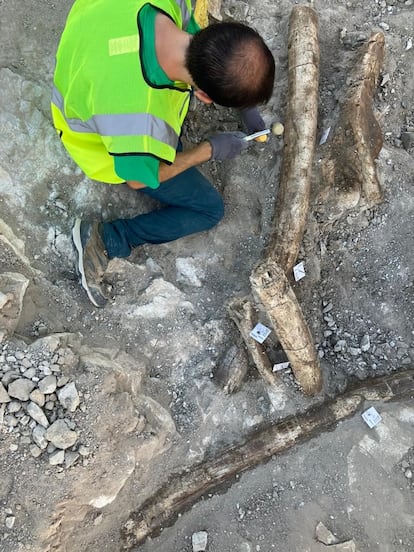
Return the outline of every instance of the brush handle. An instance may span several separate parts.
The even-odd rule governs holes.
[[[259,131],[255,133],[248,135],[243,138],[246,141],[250,141],[262,136],[272,133],[270,129],[264,129],[266,130]]]

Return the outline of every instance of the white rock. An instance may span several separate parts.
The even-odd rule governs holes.
[[[28,358],[24,358],[22,361],[22,366],[27,369],[28,369],[32,366],[32,362]]]
[[[199,532],[195,533],[192,536],[192,540],[193,552],[203,552],[205,551],[207,547],[208,537],[208,533],[204,531]]]
[[[371,345],[370,339],[369,335],[364,335],[361,340],[360,345],[361,351],[366,352],[370,349]]]
[[[45,428],[49,427],[49,423],[43,411],[36,403],[32,402],[30,402],[27,407],[27,413],[39,424]]]
[[[6,294],[0,291],[0,310],[11,300],[13,299],[13,295],[11,294]]]
[[[76,388],[75,383],[72,382],[59,389],[57,393],[60,404],[66,409],[71,412],[75,412],[76,409],[79,405],[80,401],[78,392]]]
[[[23,401],[28,401],[30,396],[31,391],[34,389],[35,385],[32,381],[25,378],[19,378],[10,383],[8,387],[8,392],[9,396],[17,399]]]
[[[145,318],[149,319],[160,318],[164,318],[175,313],[178,308],[183,308],[190,312],[194,311],[193,305],[189,302],[185,300],[185,296],[177,287],[161,278],[154,280],[142,295],[140,299],[144,304],[137,306],[129,311],[127,311],[127,315],[132,318]]]
[[[0,311],[0,327],[6,334],[11,335],[13,334],[19,322],[25,293],[29,283],[29,280],[24,276],[18,273],[5,272],[5,273],[0,274],[0,288],[5,295],[9,298],[9,300]]]
[[[56,376],[52,375],[49,375],[39,381],[38,386],[40,391],[45,395],[54,393],[56,389],[57,385],[57,380]]]
[[[330,546],[338,543],[338,540],[330,530],[321,522],[319,522],[317,526],[315,531],[316,539],[320,542],[327,546]]]
[[[43,450],[47,448],[48,444],[48,442],[45,436],[46,430],[45,428],[39,425],[33,429],[32,436],[32,438],[34,442],[39,448]]]
[[[34,444],[30,446],[30,452],[33,457],[37,458],[42,454],[42,450],[36,445]]]
[[[10,397],[7,392],[2,383],[0,381],[0,403],[8,403],[11,401]]]
[[[15,416],[11,415],[6,415],[4,418],[6,424],[11,427],[15,427],[17,426],[19,422],[17,418]]]
[[[50,367],[49,366],[45,366],[40,368],[44,376],[50,376],[52,373],[52,371]]]
[[[8,529],[12,529],[14,527],[15,521],[15,516],[8,516],[5,521],[6,526]]]
[[[201,287],[202,283],[200,280],[199,276],[204,276],[201,270],[196,266],[193,258],[182,258],[180,257],[176,259],[177,281],[180,281],[192,286],[197,287]]]
[[[68,468],[69,468],[75,464],[79,457],[79,453],[70,451],[66,451],[65,454],[65,467]]]
[[[13,414],[20,411],[22,407],[21,408],[21,403],[17,401],[13,401],[9,403],[7,407],[7,410],[9,414]]]
[[[387,84],[390,80],[390,76],[387,72],[383,77],[381,82],[381,86],[385,86],[385,84]]]
[[[52,465],[59,465],[64,463],[65,458],[65,454],[64,450],[58,450],[49,455],[49,463]]]
[[[56,447],[60,449],[66,449],[74,445],[78,437],[77,432],[70,430],[66,423],[62,420],[57,420],[48,428],[45,435],[46,439],[52,443]]]
[[[58,387],[62,387],[68,383],[69,382],[69,378],[66,376],[59,376],[57,380],[57,385]]]
[[[38,389],[34,389],[30,394],[30,400],[40,406],[38,407],[43,407],[45,403],[45,395]]]
[[[78,451],[80,455],[85,457],[90,455],[91,451],[86,445],[81,445]]]
[[[28,368],[30,369],[25,370],[23,374],[25,378],[30,379],[34,378],[36,375],[36,370],[34,367]]]

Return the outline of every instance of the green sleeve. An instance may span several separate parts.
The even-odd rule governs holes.
[[[127,180],[137,181],[153,189],[158,188],[160,184],[159,179],[159,160],[148,155],[120,155],[114,156],[115,170],[116,174],[122,179]]]
[[[191,18],[185,30],[189,33],[191,34],[195,34],[201,30],[200,26],[199,26],[194,17],[194,14],[192,14]]]

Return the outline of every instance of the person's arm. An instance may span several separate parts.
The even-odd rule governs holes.
[[[159,170],[158,174],[159,182],[161,183],[179,174],[192,167],[197,166],[211,159],[212,153],[212,148],[209,142],[206,141],[199,144],[199,145],[192,149],[177,153],[174,163],[170,165],[163,162],[159,163]],[[127,180],[128,186],[134,189],[146,188],[146,185],[134,180]]]
[[[223,132],[216,134],[192,149],[177,153],[174,163],[170,165],[162,162],[159,164],[158,177],[159,184],[174,177],[192,167],[197,166],[211,159],[221,160],[232,159],[238,155],[250,145],[244,139],[246,135],[243,132]],[[131,180],[127,180],[127,185],[134,189],[139,189],[147,187],[139,181]]]
[[[159,181],[162,182],[174,177],[192,167],[197,166],[211,159],[212,155],[212,147],[209,141],[204,141],[194,148],[181,152],[177,153],[174,163],[170,165],[164,163],[160,163],[159,174]]]

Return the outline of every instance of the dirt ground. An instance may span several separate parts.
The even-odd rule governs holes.
[[[414,7],[412,0],[314,1],[320,24],[321,69],[318,138],[334,124],[358,47],[374,30],[385,33],[386,59],[373,102],[385,139],[376,165],[385,200],[373,210],[352,209],[336,219],[320,206],[312,206],[298,262],[304,261],[307,276],[294,287],[311,328],[324,375],[324,391],[312,399],[303,396],[289,371],[282,373],[280,384],[272,390],[259,378],[253,365],[239,393],[226,396],[215,378],[225,354],[240,338],[225,309],[232,298],[250,293],[249,277],[270,236],[284,140],[274,137],[265,145],[256,144],[235,161],[206,163],[202,168],[225,198],[226,218],[214,230],[164,245],[140,247],[126,260],[112,260],[107,274],[112,300],[102,311],[91,308],[77,281],[70,233],[75,216],[91,216],[108,220],[147,211],[153,204],[125,186],[112,187],[87,180],[64,153],[51,124],[49,102],[56,46],[72,1],[0,0],[0,237],[0,273],[23,274],[27,284],[13,336],[0,342],[0,380],[34,367],[37,380],[52,370],[77,386],[81,404],[72,412],[60,412],[57,397],[50,398],[51,412],[71,423],[78,435],[72,465],[50,463],[51,450],[32,455],[30,431],[22,423],[27,403],[16,413],[17,426],[8,425],[8,410],[0,411],[0,549],[9,552],[20,550],[117,551],[122,549],[121,530],[128,518],[173,474],[246,439],[253,428],[275,422],[340,394],[353,382],[414,367],[413,230],[414,134]],[[251,472],[205,499],[159,536],[140,547],[146,551],[190,552],[192,533],[204,529],[210,534],[208,551],[314,551],[314,525],[321,520],[343,539],[354,538],[359,551],[407,552],[414,549],[412,487],[407,472],[414,465],[412,428],[414,402],[383,406],[384,430],[368,438],[359,416]],[[284,120],[287,91],[287,34],[289,13],[297,3],[292,0],[223,0],[221,13],[224,20],[239,19],[257,28],[276,56],[277,78],[274,95],[262,112],[267,123]],[[185,144],[197,142],[217,130],[239,128],[238,116],[228,109],[195,105],[191,108],[184,132]],[[373,442],[369,458],[377,458],[381,478],[376,479],[370,465],[355,459],[367,438]],[[363,509],[369,495],[396,508]],[[324,155],[330,139],[316,150],[315,168]]]

